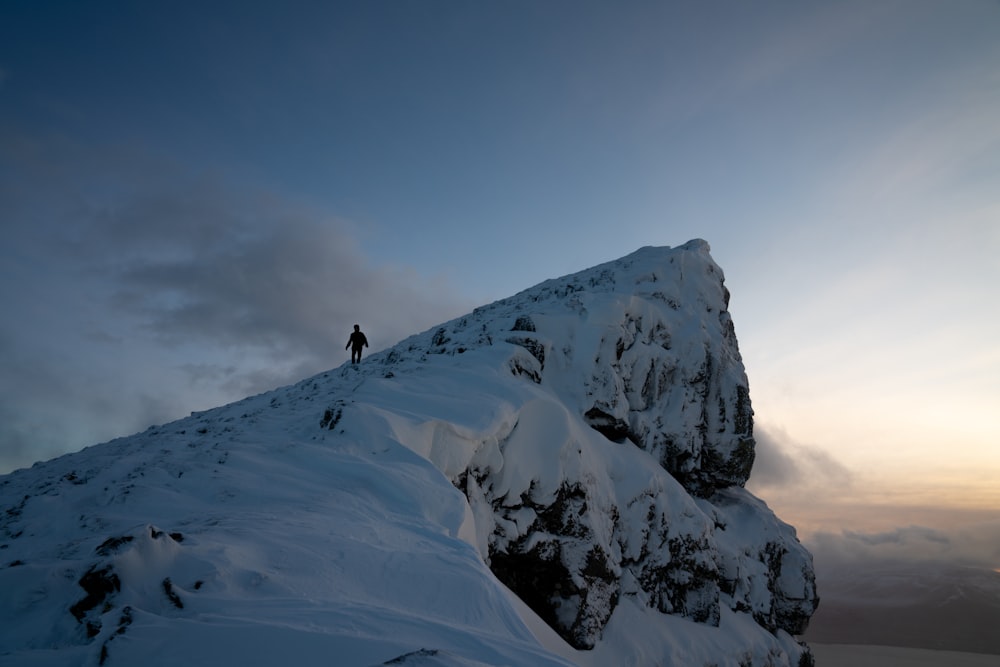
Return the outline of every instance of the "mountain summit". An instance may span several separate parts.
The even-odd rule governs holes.
[[[753,414],[722,275],[703,240],[675,248],[645,247],[621,259],[550,281],[404,340],[395,346],[302,382],[0,477],[0,662],[21,665],[286,665],[532,666],[687,665],[766,666],[811,664],[811,654],[794,636],[803,633],[817,603],[811,557],[788,526],[743,488],[754,462]]]

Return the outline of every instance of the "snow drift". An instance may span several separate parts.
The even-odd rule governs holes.
[[[797,642],[817,604],[811,557],[788,526],[743,488],[753,464],[753,424],[748,385],[734,334],[723,277],[703,240],[675,248],[644,248],[622,259],[545,283],[424,332],[368,358],[286,387],[0,477],[1,658],[25,665],[123,664],[482,665],[798,665],[812,662],[807,647]]]

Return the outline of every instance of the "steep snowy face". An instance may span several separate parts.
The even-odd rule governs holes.
[[[617,261],[545,283],[403,342],[389,353],[388,362],[435,354],[461,354],[485,345],[508,343],[524,348],[510,360],[512,370],[542,385],[608,439],[619,443],[627,440],[648,452],[692,494],[704,497],[719,489],[747,482],[754,458],[753,423],[748,385],[728,308],[729,295],[722,272],[710,257],[708,244],[698,239],[676,249],[647,247]]]
[[[389,369],[407,362],[437,366],[436,356],[473,363],[488,351],[500,356],[492,365],[501,374],[518,378],[517,398],[493,396],[480,401],[490,406],[513,402],[509,419],[466,440],[464,446],[418,445],[465,494],[477,517],[480,549],[494,573],[576,648],[591,649],[597,644],[618,603],[626,597],[658,611],[717,626],[724,606],[749,613],[766,631],[802,632],[817,602],[810,558],[791,530],[741,488],[750,474],[754,456],[753,424],[748,385],[728,309],[729,293],[704,241],[692,241],[678,249],[644,248],[620,260],[544,283],[403,342],[377,361]],[[399,434],[402,442],[418,442],[411,434]],[[733,524],[758,526],[750,533]]]
[[[415,664],[596,665],[710,664],[753,667],[809,664],[809,650],[797,642],[817,604],[811,557],[788,526],[742,487],[753,465],[753,425],[748,386],[727,306],[729,292],[704,240],[675,248],[645,248],[617,261],[545,283],[404,340],[390,349],[290,386],[0,478],[0,624],[15,630],[0,637],[0,657],[33,664],[216,664],[220,657],[243,664],[330,664]],[[150,657],[152,646],[169,646],[169,652]]]
[[[708,243],[694,241],[667,255],[657,248],[646,248],[616,263],[544,285],[530,295],[531,306],[521,303],[521,308],[537,310],[551,304],[553,312],[535,317],[522,316],[525,323],[537,320],[535,336],[518,338],[550,352],[551,366],[573,370],[560,379],[564,388],[580,386],[584,394],[574,396],[586,422],[613,441],[631,441],[655,457],[689,492],[704,497],[717,489],[746,483],[753,461],[752,413],[747,382],[728,308],[729,295],[722,273],[710,257]]]

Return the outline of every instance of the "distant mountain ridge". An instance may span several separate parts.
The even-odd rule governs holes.
[[[811,557],[790,528],[743,488],[753,463],[753,410],[728,306],[728,290],[704,240],[674,248],[643,248],[622,259],[544,283],[423,332],[365,359],[290,386],[0,477],[0,587],[10,593],[0,619],[11,630],[0,642],[0,653],[28,664],[177,664],[216,664],[220,656],[245,664],[331,664],[453,664],[576,665],[713,664],[739,667],[809,664],[811,654],[793,636],[803,633],[818,602]]]

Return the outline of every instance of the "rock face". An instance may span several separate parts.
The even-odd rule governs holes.
[[[411,352],[461,355],[479,346],[506,343],[517,347],[507,363],[510,372],[538,385],[554,402],[539,399],[523,407],[509,433],[494,433],[477,448],[464,470],[447,471],[480,514],[483,555],[496,575],[577,649],[593,649],[620,600],[627,595],[660,612],[718,626],[722,607],[749,613],[765,630],[801,634],[817,604],[811,558],[790,529],[744,489],[754,460],[753,419],[748,386],[728,309],[729,293],[704,241],[693,241],[677,249],[645,248],[621,260],[545,283],[436,329],[425,346],[418,336],[407,343]],[[527,478],[510,470],[521,459],[535,456],[543,448],[559,472]],[[598,436],[583,434],[577,425],[586,423]],[[518,432],[522,422],[530,423],[525,437]],[[548,441],[537,442],[540,430]]]
[[[248,618],[264,607],[271,616],[307,590],[315,613],[344,620],[324,622],[321,656],[342,645],[366,657],[395,646],[397,655],[427,655],[485,645],[491,653],[465,657],[482,664],[574,664],[544,653],[492,586],[499,579],[570,646],[611,664],[702,664],[762,667],[811,664],[809,649],[797,642],[818,603],[811,557],[788,526],[743,488],[754,460],[753,412],[722,275],[703,240],[675,248],[645,248],[614,262],[547,282],[406,339],[390,349],[297,384],[0,478],[0,546],[10,565],[0,571],[0,585],[28,575],[59,584],[23,585],[18,604],[37,611],[46,595],[54,596],[60,624],[76,634],[72,646],[100,645],[100,657],[141,654],[140,636],[155,639],[169,630],[179,652],[191,634],[193,617]],[[463,592],[473,580],[481,593],[462,593],[459,609],[442,602],[442,583],[424,584],[426,565]],[[300,629],[314,646],[317,624],[303,621],[298,602],[275,626]],[[415,630],[416,610],[396,617],[372,609],[427,609],[429,595],[438,603]],[[39,529],[48,515],[73,517],[58,537]],[[444,553],[465,553],[475,554],[458,569],[437,567]],[[46,616],[16,615],[23,628],[50,627]],[[52,638],[31,629],[29,647],[47,647]],[[245,516],[254,516],[256,542],[240,530]],[[634,623],[642,623],[648,635],[638,642]],[[411,644],[438,631],[437,643]],[[154,525],[184,526],[183,533],[160,530]],[[249,647],[260,635],[255,631],[239,640]],[[363,600],[348,614],[344,600]],[[0,655],[19,655],[0,641]]]

